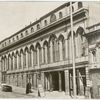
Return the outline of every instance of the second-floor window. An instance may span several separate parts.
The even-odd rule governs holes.
[[[38,23],[37,25],[37,30],[41,29],[40,28],[40,25]]]
[[[59,18],[62,18],[63,17],[62,12],[59,12]]]
[[[50,18],[50,22],[52,23],[52,22],[56,21],[56,15],[54,14],[52,14]]]

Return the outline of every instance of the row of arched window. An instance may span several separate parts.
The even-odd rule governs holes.
[[[4,71],[6,68],[10,70],[16,69],[20,69],[30,67],[34,67],[34,69],[37,65],[39,68],[41,64],[45,64],[52,63],[65,60],[68,59],[72,59],[72,51],[71,38],[72,40],[71,36],[71,32],[70,31],[67,37],[67,40],[65,40],[65,38],[62,34],[57,38],[55,34],[51,34],[48,41],[46,39],[44,42],[42,47],[38,41],[35,46],[33,44],[29,46],[31,47],[25,47],[25,49],[21,49],[13,52],[11,54],[10,52],[8,56],[3,56],[1,60],[2,64],[2,67]],[[82,27],[79,27],[76,32],[77,33],[73,32],[74,34],[74,41],[75,51],[75,55],[76,57],[80,57],[85,55],[85,50],[83,46],[82,47],[83,39],[83,33],[84,31]]]

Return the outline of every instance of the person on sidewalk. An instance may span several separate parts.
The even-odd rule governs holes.
[[[29,81],[26,86],[26,94],[31,93],[31,83]]]

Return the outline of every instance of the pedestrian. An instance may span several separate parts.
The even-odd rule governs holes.
[[[29,81],[26,86],[26,94],[31,93],[31,83]]]

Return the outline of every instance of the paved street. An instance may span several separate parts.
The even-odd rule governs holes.
[[[25,88],[18,87],[12,86],[13,87],[13,91],[11,92],[5,92],[1,91],[1,88],[0,91],[0,98],[39,98],[41,97],[39,97],[38,96],[38,94],[36,90],[34,91],[32,92],[34,93],[30,93],[26,95],[25,92]],[[64,92],[52,91],[54,92],[45,92],[45,96],[43,97],[40,98],[42,98],[53,99],[71,99],[71,97],[64,94],[66,93]]]
[[[0,91],[0,98],[31,98],[35,96],[32,96],[24,94],[12,92],[4,92]]]

